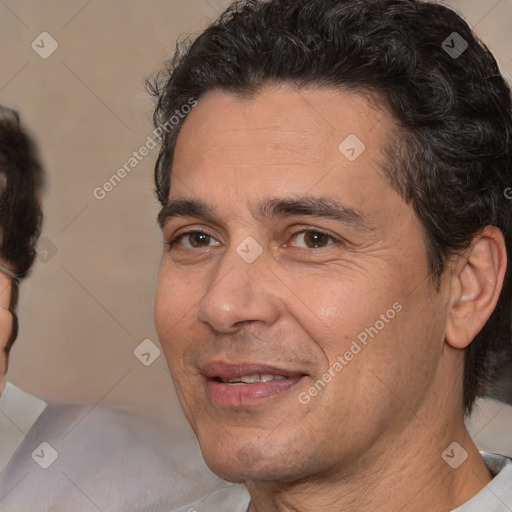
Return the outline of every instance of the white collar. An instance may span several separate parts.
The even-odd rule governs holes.
[[[0,396],[0,473],[4,470],[25,437],[47,406],[47,403],[40,399],[23,391],[12,384],[8,382],[4,390]]]

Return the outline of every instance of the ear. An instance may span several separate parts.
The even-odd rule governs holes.
[[[446,333],[446,342],[453,347],[462,349],[468,346],[485,324],[491,315],[498,301],[501,291],[507,266],[507,258],[505,241],[502,232],[495,226],[486,226],[480,234],[476,236],[468,250],[459,256],[454,268],[451,278],[451,286],[450,309],[447,320]]]
[[[12,316],[9,310],[11,295],[11,280],[0,272],[0,395],[5,385],[8,363],[8,356],[6,352],[7,344],[10,338],[12,329]]]

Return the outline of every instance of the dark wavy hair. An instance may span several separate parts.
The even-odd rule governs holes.
[[[40,199],[43,181],[43,171],[34,142],[25,130],[21,127],[18,114],[13,110],[0,106],[0,255],[2,262],[16,277],[12,282],[10,309],[13,319],[13,327],[6,349],[7,355],[17,336],[18,322],[16,312],[19,290],[19,281],[25,277],[33,264],[36,254],[36,244],[42,227],[42,213]]]
[[[165,124],[191,98],[198,99],[208,91],[217,89],[244,96],[257,94],[264,86],[285,83],[301,88],[332,88],[367,93],[381,101],[394,116],[396,128],[385,149],[388,157],[384,171],[391,184],[414,209],[423,226],[431,277],[437,285],[450,257],[469,246],[485,225],[499,226],[506,240],[507,252],[511,256],[512,203],[504,192],[511,186],[512,116],[510,90],[493,56],[460,16],[445,6],[416,0],[247,0],[233,3],[219,18],[193,41],[184,40],[161,73],[147,85],[158,101],[153,121],[157,127]],[[487,394],[498,373],[500,360],[511,351],[511,264],[509,260],[505,285],[494,313],[466,350],[462,405],[469,413],[477,396]],[[166,132],[155,168],[156,193],[160,202],[165,206],[170,192],[170,178],[176,141],[183,123],[183,119]],[[460,55],[447,50],[462,49],[462,39],[469,45]]]

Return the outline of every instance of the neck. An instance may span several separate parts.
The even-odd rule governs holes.
[[[446,429],[446,422],[439,422],[436,428],[427,427],[431,422],[423,422],[416,415],[394,442],[388,437],[380,439],[350,468],[342,465],[326,474],[313,476],[306,481],[290,483],[248,482],[247,487],[251,495],[250,512],[358,512],[362,510],[377,510],[385,512],[428,510],[432,512],[445,512],[456,508],[469,500],[491,481],[490,474],[464,425],[462,416],[450,429]],[[453,441],[458,442],[468,454],[468,458],[455,470],[440,456]],[[447,452],[446,457],[453,465],[459,455],[457,448]]]

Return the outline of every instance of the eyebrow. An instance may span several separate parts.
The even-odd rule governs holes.
[[[320,197],[302,196],[302,197],[291,199],[274,199],[259,205],[257,211],[260,216],[272,218],[278,217],[301,216],[306,216],[331,219],[349,225],[362,229],[370,231],[374,229],[368,222],[363,213],[334,199],[326,197]]]
[[[161,228],[163,228],[167,222],[174,218],[180,217],[207,218],[215,218],[216,216],[213,209],[204,202],[195,200],[181,199],[177,199],[168,202],[161,210],[158,215],[158,222]]]
[[[289,199],[279,198],[272,199],[261,202],[257,205],[254,211],[258,217],[272,219],[277,217],[282,218],[297,216],[305,216],[330,219],[368,231],[372,231],[374,229],[361,212],[334,199],[325,197],[300,196],[302,197]],[[158,216],[158,221],[161,228],[173,218],[182,217],[187,217],[209,219],[219,219],[213,208],[203,201],[183,199],[176,199],[168,202],[161,210]]]

